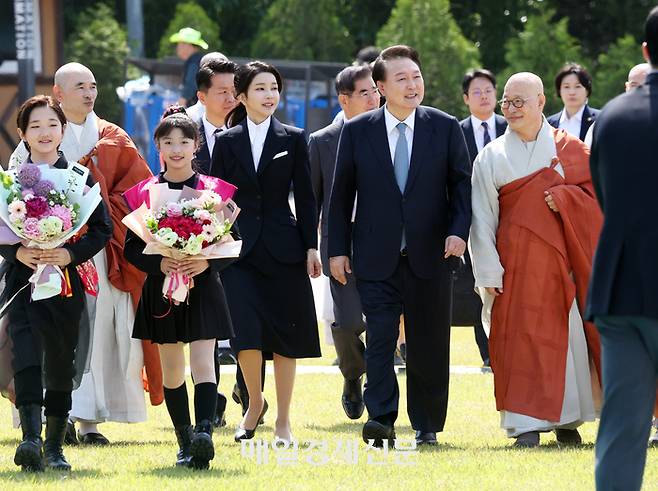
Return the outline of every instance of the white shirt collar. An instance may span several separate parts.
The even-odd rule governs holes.
[[[489,130],[495,130],[496,122],[496,117],[495,113],[492,113],[491,117],[484,121],[471,114],[470,119],[471,117],[471,124],[474,130],[478,130],[481,126],[483,122],[487,123]]]
[[[394,116],[389,112],[387,104],[384,107],[384,114],[387,134],[390,134],[397,126],[401,121]],[[411,131],[413,131],[415,119],[416,109],[414,109],[408,117],[403,121]]]
[[[584,104],[576,114],[570,118],[568,117],[566,108],[564,108],[561,114],[560,120],[559,123],[563,123],[567,121],[571,122],[575,122],[579,124],[582,120],[582,118],[586,104]]]
[[[253,144],[255,138],[258,136],[257,140],[258,139],[264,141],[266,135],[271,123],[271,116],[259,124],[253,123],[247,116],[247,125],[250,139]]]

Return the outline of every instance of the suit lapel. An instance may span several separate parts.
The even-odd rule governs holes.
[[[431,130],[427,120],[427,114],[420,105],[416,110],[413,134],[413,140],[408,179],[403,194],[410,190],[422,164],[425,156],[428,152],[429,145],[432,140]]]
[[[209,149],[206,138],[205,130],[202,120],[199,125],[199,148],[197,152],[196,158],[199,163],[205,163],[209,162],[211,157],[209,151]]]
[[[399,189],[396,181],[393,164],[391,159],[390,150],[384,115],[384,108],[382,107],[374,112],[370,119],[372,125],[369,132],[369,138],[372,149],[376,157],[378,163],[382,168],[383,173],[387,176],[394,185],[395,189]]]
[[[289,136],[283,126],[276,118],[272,117],[265,141],[258,168],[257,174],[260,176],[269,165],[276,154],[285,147],[286,149]]]
[[[475,140],[471,117],[468,117],[464,125],[464,131],[463,131],[467,145],[471,161],[475,159],[478,153],[476,141]]]
[[[579,139],[584,140],[588,130],[592,123],[594,118],[590,112],[588,105],[585,105],[584,110],[582,116],[580,132]]]
[[[249,136],[246,119],[236,127],[242,130],[239,132],[235,132],[232,136],[232,146],[234,152],[247,174],[257,183],[256,173],[253,161]]]
[[[496,136],[497,138],[501,136],[505,133],[507,127],[506,120],[502,117],[498,115],[496,115]]]

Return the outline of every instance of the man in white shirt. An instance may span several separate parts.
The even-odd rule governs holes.
[[[191,106],[186,108],[185,110],[187,114],[191,119],[195,121],[199,121],[205,112],[205,107],[198,98],[198,92],[197,94],[197,99],[196,103]],[[199,68],[204,65],[211,61],[223,62],[224,61],[229,61],[227,57],[223,53],[215,51],[216,52],[210,52],[204,55],[201,59],[199,63]]]
[[[405,317],[407,353],[407,408],[417,444],[437,444],[436,433],[443,430],[448,401],[450,309],[450,256],[461,256],[464,252],[470,221],[470,163],[464,138],[456,119],[436,109],[420,105],[424,96],[424,85],[418,54],[413,48],[403,45],[386,48],[374,63],[373,79],[387,102],[382,108],[364,113],[345,122],[340,139],[329,209],[329,252],[331,275],[344,286],[353,270],[366,319],[367,344],[365,353],[367,381],[363,397],[370,417],[362,432],[363,439],[380,447],[395,440],[394,426],[398,413],[399,390],[393,365],[401,314]],[[355,197],[358,192],[356,215],[352,221]]]

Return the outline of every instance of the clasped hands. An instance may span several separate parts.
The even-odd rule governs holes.
[[[70,252],[65,248],[42,249],[20,246],[16,253],[16,259],[33,270],[37,269],[38,265],[43,264],[47,264],[55,266],[64,267],[71,263],[72,260]]]
[[[173,273],[178,273],[190,277],[194,277],[209,268],[209,261],[204,259],[196,260],[188,259],[178,260],[164,256],[161,261],[160,268],[165,275]]]
[[[347,284],[347,279],[346,275],[352,273],[350,262],[348,256],[338,256],[330,258],[330,264],[331,276],[342,285]],[[464,254],[466,247],[466,242],[458,236],[451,235],[446,238],[444,252],[444,258],[447,258],[451,256],[460,257]]]

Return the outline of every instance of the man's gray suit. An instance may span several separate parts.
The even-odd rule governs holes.
[[[339,361],[339,367],[345,379],[354,380],[365,374],[364,345],[360,337],[365,329],[361,304],[354,277],[349,274],[347,285],[342,285],[330,276],[327,248],[328,240],[328,212],[338,144],[344,121],[340,120],[310,135],[309,142],[309,153],[313,186],[318,206],[318,212],[321,217],[321,232],[320,251],[324,274],[330,277],[330,288],[333,301],[335,322],[331,326],[335,346]]]

